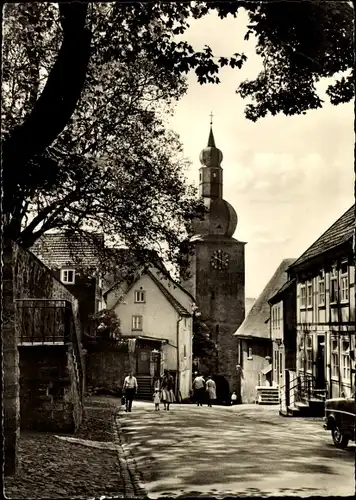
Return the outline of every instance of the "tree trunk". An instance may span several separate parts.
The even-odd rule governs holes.
[[[88,3],[73,2],[60,4],[59,6],[63,31],[63,41],[56,61],[49,75],[45,86],[31,111],[23,123],[14,129],[4,142],[2,152],[3,157],[4,189],[4,211],[11,214],[22,178],[27,162],[36,155],[41,155],[64,129],[75,109],[84,85],[90,54],[91,32],[85,25]]]

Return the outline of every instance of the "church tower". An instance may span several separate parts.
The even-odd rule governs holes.
[[[190,258],[190,278],[183,283],[187,290],[195,297],[198,308],[201,315],[200,319],[209,327],[210,337],[217,345],[218,355],[216,374],[226,379],[229,384],[229,391],[240,391],[236,369],[237,359],[237,340],[234,334],[243,321],[245,314],[245,284],[244,243],[232,238],[237,226],[238,219],[234,209],[228,202],[223,199],[223,171],[221,164],[223,157],[222,152],[216,147],[211,123],[207,147],[202,150],[200,154],[201,166],[199,172],[199,194],[203,199],[207,212],[204,219],[192,221],[194,234],[191,240],[194,246],[194,254]]]

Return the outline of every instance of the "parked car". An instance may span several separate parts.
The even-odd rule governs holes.
[[[331,399],[325,400],[325,418],[324,429],[331,430],[332,437],[335,445],[339,448],[343,448],[347,447],[349,440],[355,441],[355,424],[356,412],[355,393],[349,397]]]

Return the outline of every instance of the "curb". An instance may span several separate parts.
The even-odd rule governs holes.
[[[141,481],[136,462],[128,446],[123,442],[122,433],[122,426],[119,420],[119,416],[122,405],[113,414],[113,426],[114,442],[118,444],[118,458],[120,467],[120,471],[124,486],[124,498],[148,498],[147,492],[143,486]]]

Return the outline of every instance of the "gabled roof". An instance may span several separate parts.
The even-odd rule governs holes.
[[[290,268],[294,268],[299,265],[308,261],[309,260],[333,249],[352,239],[355,227],[355,205],[353,205],[307,249],[293,264]]]
[[[193,302],[195,302],[193,295],[188,292],[182,285],[174,280],[168,271],[165,267],[161,260],[152,263],[159,271],[164,277],[168,279],[173,286],[177,287],[181,290],[187,295],[188,295]],[[103,294],[104,298],[107,294],[121,283],[126,280],[124,276],[119,280],[115,281]],[[143,265],[140,270],[135,274],[133,279],[135,283],[139,277],[146,271]],[[130,279],[130,286],[133,284]]]
[[[96,244],[92,241],[93,235],[89,238],[82,237],[76,234],[70,235],[62,232],[60,233],[48,233],[39,238],[32,247],[31,250],[39,259],[51,268],[60,268],[67,265],[72,265],[79,263],[81,267],[97,267],[100,261],[97,249],[98,245],[104,246],[104,236],[99,234],[94,235],[98,243]]]
[[[295,259],[284,259],[281,263],[268,283],[252,307],[249,313],[234,335],[241,337],[250,337],[266,339],[270,339],[269,317],[270,319],[270,306],[268,301],[287,281],[288,277],[286,272],[289,266],[293,263]]]
[[[177,300],[167,289],[156,277],[153,273],[148,270],[147,273],[157,286],[166,298],[177,311],[181,316],[191,316],[191,315]]]
[[[179,302],[160,281],[149,269],[141,269],[141,271],[136,273],[132,279],[127,283],[127,287],[122,291],[122,295],[126,295],[129,291],[141,277],[142,275],[147,274],[157,286],[161,292],[174,308],[182,316],[191,316],[191,315],[184,306],[182,306]],[[104,293],[105,297],[108,293],[121,283],[122,283],[126,280],[116,283]],[[173,283],[178,286],[187,294],[191,297],[193,297],[171,278],[170,278]]]

